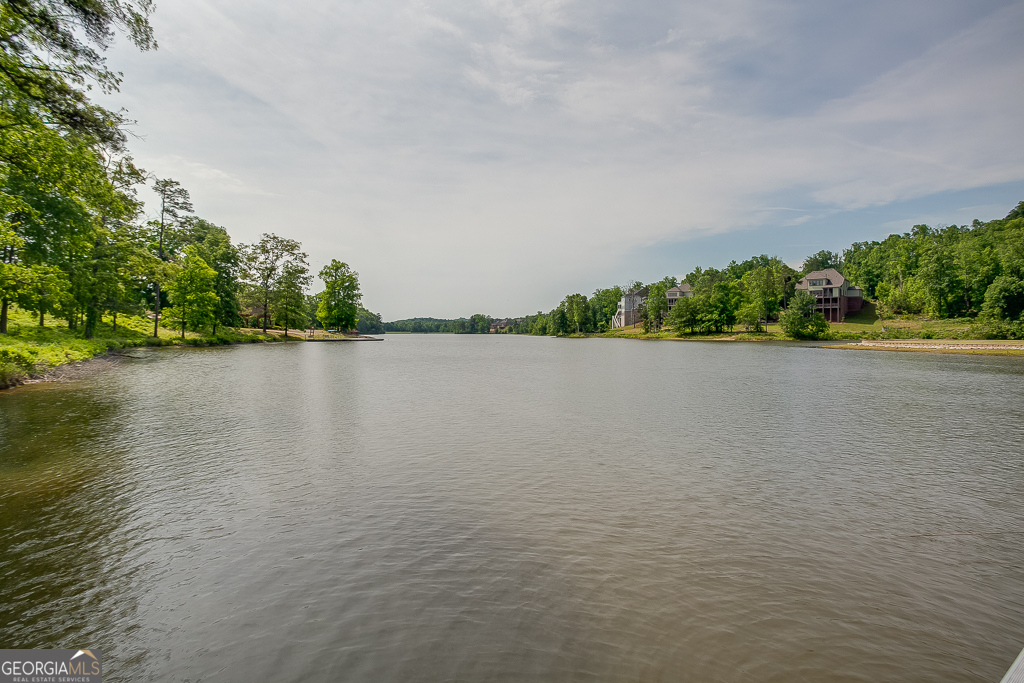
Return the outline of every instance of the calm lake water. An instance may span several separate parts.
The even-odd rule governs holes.
[[[145,352],[107,372],[66,384],[34,385],[0,393],[0,648],[91,647],[102,649],[108,681],[998,681],[1024,644],[1024,358],[844,351],[790,345],[572,340],[505,336],[393,335],[378,343],[288,344]]]

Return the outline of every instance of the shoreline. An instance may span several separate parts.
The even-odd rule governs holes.
[[[163,344],[138,344],[127,346],[108,346],[103,350],[85,358],[73,359],[69,357],[67,361],[43,368],[38,367],[15,376],[6,378],[0,377],[0,392],[14,389],[20,386],[73,380],[114,366],[124,362],[123,358],[138,358],[128,353],[132,351],[175,347],[179,348],[223,346],[258,343],[276,343],[281,341],[268,334],[268,338],[256,338],[218,341],[214,338],[195,338],[192,344],[188,337],[183,343],[176,339],[171,343]]]
[[[859,343],[837,344],[823,346],[822,348],[844,350],[886,351],[972,355],[1024,356],[1024,342],[1013,340],[864,340]]]
[[[140,358],[132,355],[131,351],[147,350],[157,348],[193,348],[263,343],[269,344],[274,343],[325,341],[384,341],[378,337],[362,335],[341,338],[319,339],[307,339],[302,336],[290,335],[285,339],[281,330],[268,330],[268,334],[264,338],[260,329],[239,328],[240,332],[254,336],[250,339],[242,339],[218,341],[214,338],[186,338],[183,342],[175,337],[170,344],[141,345],[109,347],[104,351],[83,359],[72,360],[42,369],[33,370],[0,385],[0,391],[7,391],[20,386],[46,383],[70,381],[109,369],[124,362],[125,358]]]

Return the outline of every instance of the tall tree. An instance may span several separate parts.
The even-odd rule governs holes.
[[[165,240],[168,227],[181,218],[183,213],[191,213],[193,209],[188,192],[178,182],[171,179],[158,179],[154,184],[154,190],[160,199],[160,208],[157,241],[157,256],[162,261],[168,261],[167,255],[165,251]],[[154,329],[153,336],[158,337],[161,301],[161,283],[158,278],[154,283]]]
[[[325,327],[341,330],[349,330],[357,327],[359,305],[361,297],[357,273],[351,269],[348,264],[332,259],[332,261],[319,272],[319,277],[326,287],[319,295],[319,306],[317,312],[317,317]]]
[[[744,274],[741,280],[744,292],[751,306],[756,313],[755,330],[760,330],[762,319],[767,326],[768,319],[778,313],[784,293],[785,281],[783,273],[777,268],[777,264],[770,262],[765,266],[760,266]]]
[[[614,286],[610,288],[595,290],[590,300],[591,307],[593,311],[593,316],[599,329],[606,329],[611,322],[617,311],[618,306],[623,296],[623,289],[619,286]]]
[[[307,254],[301,251],[301,244],[294,240],[283,238],[271,233],[264,233],[258,243],[242,246],[244,276],[262,307],[263,313],[263,332],[267,331],[271,300],[286,266],[308,267]]]
[[[586,296],[578,293],[567,296],[564,300],[562,306],[568,319],[569,324],[574,326],[577,333],[584,329],[589,321],[590,309],[588,300]]]
[[[37,121],[62,132],[81,135],[109,149],[122,149],[126,138],[121,126],[126,122],[121,116],[96,105],[88,100],[85,92],[93,82],[105,92],[117,90],[121,75],[108,69],[101,54],[111,43],[116,32],[124,33],[134,45],[142,50],[155,49],[156,45],[148,17],[153,8],[152,0],[6,0],[0,7],[0,90],[4,95],[4,106],[0,107],[0,129],[29,125]]]
[[[308,270],[304,265],[291,262],[284,265],[273,294],[271,306],[274,319],[284,327],[286,339],[289,327],[303,327],[309,322],[305,290],[311,282]]]
[[[213,331],[216,335],[217,325],[237,326],[239,318],[239,288],[240,258],[238,249],[232,245],[227,231],[223,228],[200,218],[190,218],[185,224],[189,239],[195,244],[201,257],[217,274],[214,290],[219,300],[218,309],[215,316]]]
[[[570,331],[570,321],[563,305],[551,311],[548,317],[547,334],[558,336],[563,335]]]

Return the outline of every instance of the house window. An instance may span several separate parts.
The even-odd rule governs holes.
[[[810,286],[822,286],[824,283],[824,281],[820,279],[816,280],[810,280],[809,283]]]

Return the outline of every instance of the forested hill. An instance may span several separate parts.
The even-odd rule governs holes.
[[[386,332],[434,333],[483,334],[490,331],[491,317],[483,314],[474,314],[470,318],[448,319],[426,318],[414,318],[382,323],[382,329]]]
[[[931,228],[926,225],[917,225],[908,233],[890,236],[881,242],[859,242],[846,249],[839,264],[842,273],[864,289],[867,297],[875,299],[893,313],[925,313],[938,318],[988,315],[1005,319],[1018,319],[1024,307],[1024,202],[1020,202],[1004,219],[983,223],[977,220],[971,225]]]

